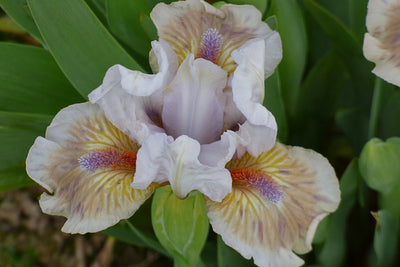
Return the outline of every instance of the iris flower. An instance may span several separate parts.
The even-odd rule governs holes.
[[[74,233],[95,232],[106,228],[130,216],[151,194],[156,186],[169,182],[177,198],[185,198],[192,190],[198,190],[213,201],[220,202],[232,189],[231,173],[224,166],[233,157],[241,157],[246,151],[255,157],[274,146],[277,128],[273,115],[259,103],[263,102],[264,78],[271,74],[281,58],[281,45],[279,35],[262,22],[260,12],[252,6],[225,5],[219,10],[202,1],[190,0],[169,5],[158,4],[150,14],[158,28],[161,21],[174,24],[176,18],[183,24],[197,13],[199,17],[196,41],[191,39],[195,25],[190,26],[185,37],[189,43],[198,42],[197,51],[189,53],[182,62],[177,54],[180,50],[161,38],[163,34],[159,27],[160,40],[152,42],[151,62],[157,73],[149,74],[129,70],[117,64],[107,71],[102,85],[89,95],[90,103],[72,105],[59,112],[47,130],[46,137],[38,137],[27,156],[27,171],[30,177],[48,190],[51,194],[43,193],[40,204],[44,212],[68,217],[62,231]],[[222,57],[229,63],[218,65]],[[159,16],[165,9],[165,16]],[[215,58],[208,57],[214,53]]]
[[[279,34],[271,30],[261,19],[261,14],[256,8],[249,6],[223,5],[219,10],[204,2],[195,0],[177,2],[167,5],[159,3],[150,14],[158,30],[160,41],[152,41],[152,50],[150,58],[155,74],[147,74],[127,69],[119,65],[111,67],[106,74],[102,85],[89,95],[89,101],[100,105],[109,121],[142,147],[138,152],[136,173],[132,186],[139,189],[145,189],[153,182],[161,183],[169,181],[176,196],[184,199],[191,190],[198,190],[214,200],[221,201],[231,190],[231,178],[224,165],[234,156],[239,156],[248,151],[252,156],[257,156],[262,152],[271,148],[275,142],[277,127],[274,117],[262,104],[264,96],[264,79],[269,76],[280,61],[282,52]],[[187,171],[193,169],[192,164],[197,161],[203,166],[219,169],[218,174],[201,172],[201,175],[187,175]]]
[[[334,171],[325,158],[315,152],[297,147],[287,147],[275,142],[277,128],[275,120],[271,113],[261,105],[264,97],[264,80],[271,74],[281,58],[281,42],[278,34],[261,21],[261,14],[252,6],[223,5],[219,10],[200,0],[188,0],[167,5],[159,3],[150,14],[160,35],[160,41],[153,41],[150,59],[155,74],[146,74],[116,65],[108,69],[102,84],[89,95],[90,102],[70,106],[60,111],[47,129],[45,138],[38,137],[29,152],[27,160],[27,171],[30,177],[49,191],[41,196],[40,205],[45,213],[68,217],[62,231],[72,233],[98,232],[132,215],[157,187],[170,184],[177,197],[184,198],[195,189],[204,194],[210,222],[215,232],[219,233],[225,242],[247,258],[253,257],[256,264],[262,266],[286,265],[297,266],[303,262],[292,252],[304,253],[311,249],[311,242],[318,223],[324,216],[336,209],[340,198],[338,184]]]
[[[366,22],[368,31],[365,35],[363,48],[365,57],[376,64],[376,66],[372,72],[383,79],[398,86],[400,86],[400,14],[400,1],[396,0],[370,0],[368,4],[368,10]]]

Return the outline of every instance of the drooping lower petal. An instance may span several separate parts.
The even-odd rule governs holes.
[[[162,115],[163,125],[167,133],[175,138],[181,135],[186,135],[200,142],[200,144],[209,143],[219,139],[223,125],[224,106],[225,102],[222,95],[222,91],[226,85],[226,80],[227,76],[226,72],[216,65],[204,59],[195,59],[191,54],[181,65],[174,80],[173,80],[167,94],[166,92]]]
[[[238,160],[231,161],[227,166],[232,176],[232,192],[225,197],[223,201],[219,203],[206,199],[209,219],[214,231],[221,235],[225,243],[234,248],[246,258],[253,257],[256,265],[263,266],[299,266],[304,262],[292,252],[305,253],[311,249],[311,243],[318,223],[329,213],[336,209],[340,200],[340,194],[338,182],[334,171],[327,160],[316,152],[298,147],[286,147],[278,143],[274,148],[255,158],[247,154]]]
[[[160,183],[169,182],[175,194],[178,198],[184,198],[192,191],[196,189],[214,201],[221,201],[231,190],[231,179],[228,171],[224,168],[207,166],[201,163],[198,158],[200,151],[200,144],[195,140],[183,135],[179,137],[175,140],[171,137],[164,134],[155,134],[148,137],[137,154],[137,167],[134,181],[131,187],[141,189],[146,188],[153,182]]]
[[[152,193],[155,188],[155,184],[151,185],[143,190],[132,189],[130,185],[133,181],[135,170],[138,145],[109,122],[100,108],[96,105],[84,103],[70,106],[60,111],[56,116],[46,132],[46,138],[38,137],[29,152],[27,160],[27,173],[34,180],[46,188],[50,194],[45,193],[41,196],[40,203],[43,212],[54,215],[60,215],[68,218],[62,230],[71,233],[81,233],[101,231],[123,219],[129,218]]]

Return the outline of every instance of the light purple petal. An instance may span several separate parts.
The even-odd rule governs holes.
[[[180,67],[175,78],[172,82],[166,95],[162,115],[163,124],[168,134],[176,138],[181,135],[186,135],[196,140],[202,144],[209,143],[219,139],[223,125],[224,99],[221,92],[225,88],[227,76],[226,72],[216,65],[204,59],[198,59],[194,60],[194,55],[189,55]]]

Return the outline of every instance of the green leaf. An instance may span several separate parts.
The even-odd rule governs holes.
[[[11,168],[3,169],[0,170],[0,193],[3,192],[16,189],[33,185],[35,185],[35,182],[28,177],[25,170],[25,165],[21,165],[23,166],[16,166]]]
[[[317,257],[321,266],[343,266],[346,256],[346,248],[349,246],[346,238],[347,234],[347,224],[348,218],[356,202],[358,185],[361,178],[360,172],[359,172],[357,159],[353,159],[346,169],[340,181],[341,201],[337,211],[330,215],[320,223],[317,230],[316,237],[313,242],[316,243],[316,238],[322,235],[325,237],[317,243],[323,243],[323,246]],[[324,230],[320,227],[325,225]]]
[[[25,0],[0,0],[0,7],[18,24],[24,29],[28,32],[37,40],[43,44],[43,41],[40,33],[32,18],[32,16]]]
[[[228,246],[225,244],[220,236],[218,236],[217,244],[218,252],[218,267],[251,267],[255,266],[251,260],[248,260],[244,258],[237,252],[232,248]]]
[[[118,43],[110,34],[92,12],[84,1],[80,0],[56,1],[34,0],[27,0],[34,18],[47,45],[55,59],[67,77],[79,92],[86,98],[91,91],[100,85],[107,69],[115,64],[120,64],[131,69],[141,70],[141,68]]]
[[[106,12],[105,4],[97,0],[85,0],[88,5],[90,8],[101,22],[102,22],[103,25],[107,27],[107,23]]]
[[[171,257],[161,245],[149,234],[142,231],[135,227],[127,220],[120,223],[109,228],[103,231],[106,234],[114,237],[119,240],[128,244],[150,248],[164,255],[164,256]]]
[[[382,108],[381,113],[379,125],[379,136],[382,138],[387,138],[393,136],[400,136],[400,125],[399,121],[400,115],[400,89],[396,88],[393,92],[390,97]]]
[[[107,16],[109,25],[112,32],[129,47],[143,56],[147,57],[151,47],[150,42],[151,42],[141,25],[141,17],[150,13],[151,10],[145,0],[137,0],[133,1],[129,0],[107,0]]]
[[[198,264],[201,252],[207,238],[209,227],[204,201],[202,194],[196,191],[190,193],[188,197],[182,200],[177,198],[172,191],[170,186],[165,186],[157,189],[154,195],[152,205],[152,220],[153,228],[158,239],[163,246],[174,258],[175,262],[175,266],[192,266]]]
[[[359,155],[363,146],[367,142],[368,138],[368,118],[366,114],[359,108],[347,108],[343,109],[339,109],[335,116],[335,122],[344,133],[351,144],[355,155]]]
[[[140,22],[143,29],[150,40],[157,40],[158,38],[157,30],[149,15],[145,14],[142,14],[140,18]]]
[[[400,137],[393,137],[395,138],[390,138],[385,142],[377,138],[371,139],[364,147],[361,153],[359,163],[360,171],[368,186],[373,189],[384,193],[390,191],[391,188],[399,183],[400,171],[400,166],[399,162],[400,156]]]
[[[24,34],[26,33],[24,29],[23,29],[15,23],[12,19],[7,16],[3,16],[5,17],[0,17],[0,32],[15,34]]]
[[[277,19],[275,15],[271,15],[273,16],[270,16],[263,21],[268,24],[268,25],[272,30],[276,31],[278,26],[277,23]]]
[[[385,192],[380,192],[378,196],[379,202],[379,206],[381,209],[385,209],[386,211],[390,212],[394,219],[400,220],[400,181],[396,181],[398,182],[392,186],[389,191]]]
[[[313,0],[303,0],[304,5],[305,7],[319,24],[330,38],[333,43],[341,50],[352,55],[357,55],[362,56],[361,44],[349,29],[338,18],[334,16],[331,12],[324,8]]]
[[[50,122],[52,117],[51,116],[32,114],[26,114],[0,111],[0,184],[0,192],[19,188],[21,187],[33,185],[34,183],[27,175],[25,169],[25,161],[29,147],[33,144],[34,140],[38,135],[42,135],[47,126]]]
[[[73,103],[85,101],[76,91],[62,73],[49,53],[43,49],[30,46],[7,43],[0,43],[0,110],[49,114],[55,114],[62,108]]]
[[[294,111],[292,108],[297,98],[304,69],[305,68],[307,52],[307,36],[303,16],[300,8],[296,0],[272,0],[269,15],[276,15],[278,28],[282,41],[283,51],[283,58],[278,68],[280,73],[282,93],[284,101],[286,103],[290,116]]]
[[[264,14],[267,8],[269,0],[227,0],[227,2],[238,5],[252,5],[256,7],[262,14]]]
[[[323,56],[312,68],[305,79],[301,89],[295,109],[294,119],[291,122],[292,127],[290,133],[293,142],[305,147],[316,149],[320,149],[321,145],[327,145],[326,136],[331,123],[330,118],[335,112],[340,104],[340,100],[343,94],[351,90],[347,87],[350,83],[350,77],[344,64],[340,57],[334,51],[330,51]]]
[[[14,112],[0,111],[0,126],[5,127],[12,127],[17,128],[23,130],[36,131],[41,134],[45,128],[49,125],[53,117],[54,116],[48,115],[37,114],[27,113],[20,113]]]
[[[365,33],[367,31],[366,26],[366,20],[367,8],[368,0],[349,0],[349,11],[350,27],[354,33],[356,37],[360,40],[362,40]]]
[[[265,105],[270,112],[274,115],[277,122],[278,128],[278,138],[282,143],[286,142],[287,136],[287,125],[286,114],[284,105],[281,93],[281,86],[279,74],[279,70],[276,70],[273,75],[268,78],[265,82],[265,90],[264,107]]]
[[[379,210],[377,216],[377,222],[374,239],[374,249],[377,257],[377,261],[376,266],[394,266],[393,264],[398,256],[399,225],[399,221],[393,218],[391,214],[385,210]]]
[[[47,126],[52,118],[48,116],[29,114],[12,113],[4,112],[0,112],[0,169],[5,169],[14,166],[23,166],[25,161],[28,150],[38,135],[43,135]]]

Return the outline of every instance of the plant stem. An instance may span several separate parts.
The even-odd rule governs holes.
[[[377,136],[378,128],[378,123],[379,115],[381,107],[381,102],[383,87],[383,80],[379,78],[376,78],[374,88],[372,103],[370,117],[369,123],[368,138],[370,139],[376,136]]]

